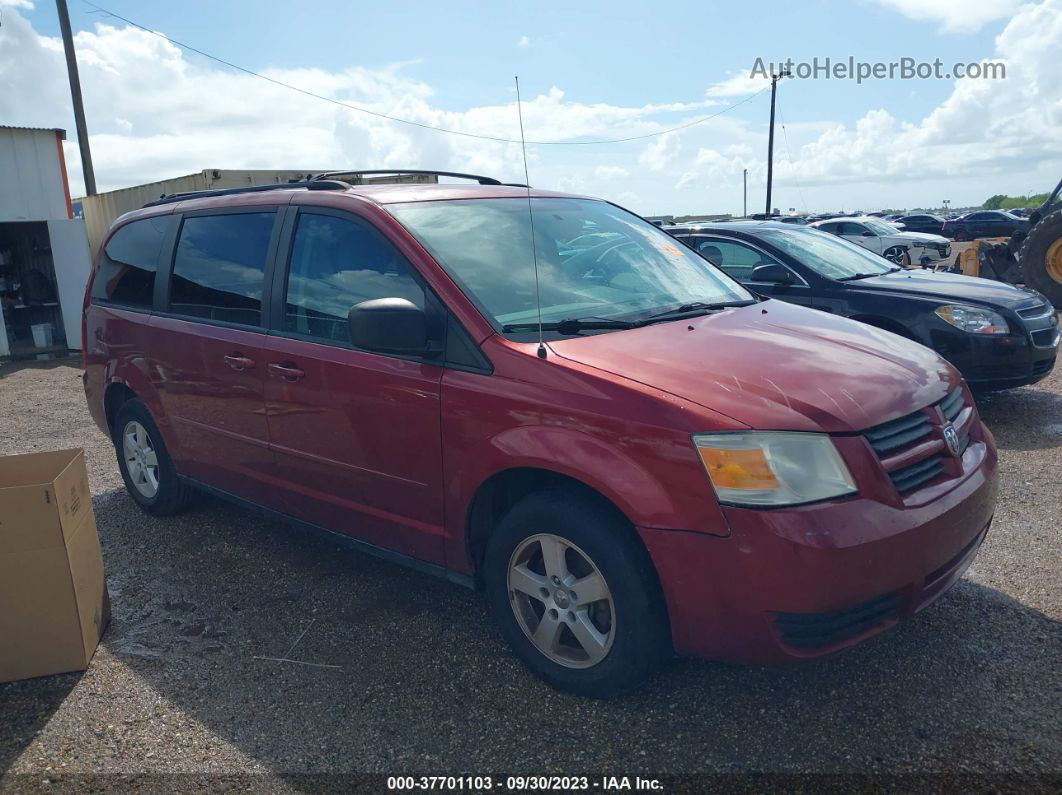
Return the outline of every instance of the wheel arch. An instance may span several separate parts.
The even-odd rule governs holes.
[[[123,404],[139,397],[137,393],[123,381],[112,381],[105,389],[103,402],[108,431],[113,439],[115,432],[115,423],[118,412]]]
[[[494,473],[481,483],[474,492],[465,514],[464,535],[466,551],[477,585],[482,585],[481,565],[488,540],[497,524],[508,511],[522,499],[530,494],[553,489],[565,489],[577,494],[591,504],[616,518],[618,526],[627,530],[644,546],[637,534],[634,523],[624,510],[601,491],[582,480],[565,473],[539,466],[514,466]]]

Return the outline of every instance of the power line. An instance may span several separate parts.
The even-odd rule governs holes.
[[[791,166],[795,167],[791,154],[788,141],[785,123],[783,118],[781,118],[781,110],[779,109],[780,122],[783,133],[783,138],[785,145],[788,160]],[[802,192],[799,182],[797,180],[796,185],[805,212],[810,212],[810,209]]]
[[[351,110],[391,121],[442,133],[502,143],[520,144],[521,140],[469,132],[436,126],[387,114],[344,102],[276,79],[241,66],[174,39],[97,5],[89,0],[81,0],[87,5],[101,13],[119,20],[142,31],[158,37],[174,45],[241,72],[295,92]],[[578,146],[612,144],[648,139],[696,126],[726,113],[748,102],[766,91],[770,86],[714,113],[674,127],[646,134],[621,138],[584,141],[526,141],[526,144],[545,146]]]

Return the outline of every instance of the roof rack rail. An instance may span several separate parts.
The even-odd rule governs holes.
[[[319,180],[340,179],[351,177],[357,178],[368,175],[415,175],[440,176],[473,180],[482,185],[502,185],[498,179],[491,177],[454,172],[431,170],[401,169],[378,169],[372,170],[337,171],[323,173],[312,177],[311,181]]]
[[[143,205],[144,208],[162,205],[190,199],[260,192],[284,189],[329,190],[347,190],[351,185],[341,181],[314,178],[308,181],[272,184],[233,188],[183,192],[163,195],[159,198]]]

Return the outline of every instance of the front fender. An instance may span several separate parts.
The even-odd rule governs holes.
[[[506,429],[470,449],[464,449],[446,474],[448,559],[453,567],[471,569],[466,543],[467,519],[476,493],[492,477],[507,470],[525,468],[545,470],[572,478],[606,497],[636,526],[666,529],[683,529],[723,536],[730,534],[706,476],[699,466],[687,436],[678,432],[653,438],[604,439],[570,427],[532,425]]]

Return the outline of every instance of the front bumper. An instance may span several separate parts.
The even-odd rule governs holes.
[[[855,644],[915,614],[945,593],[973,560],[991,522],[996,498],[996,453],[989,435],[971,444],[963,458],[965,474],[949,490],[924,503],[888,504],[863,497],[779,510],[723,509],[732,534],[724,539],[688,532],[638,528],[658,572],[669,611],[674,646],[677,653],[740,663],[775,663],[825,655]]]
[[[939,262],[951,256],[952,250],[950,242],[938,246],[934,245],[912,245],[908,250],[908,254],[912,265],[922,265]]]
[[[1010,388],[1034,383],[1048,376],[1055,365],[1060,339],[1057,323],[1035,328],[1020,327],[1015,333],[997,336],[986,336],[960,333],[952,329],[930,330],[930,345],[956,367],[971,386],[979,389]]]

